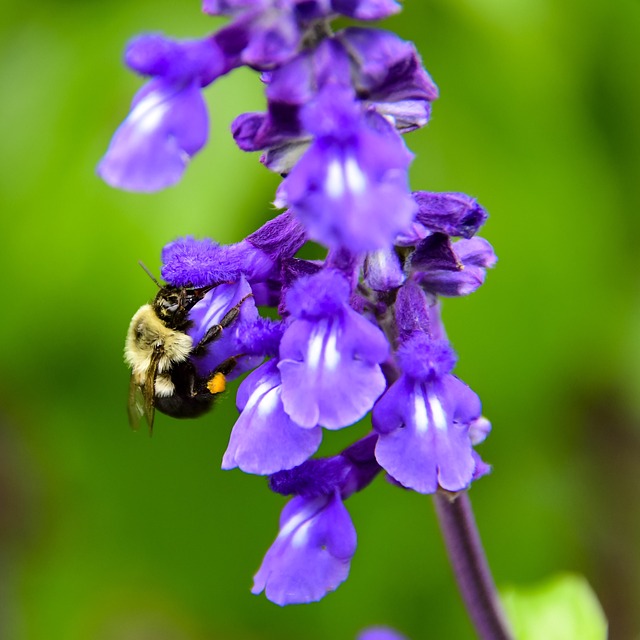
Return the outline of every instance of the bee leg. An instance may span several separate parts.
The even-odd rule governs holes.
[[[243,357],[244,353],[236,356],[231,357],[221,363],[216,369],[213,374],[220,373],[225,376],[230,375],[237,365],[239,358]]]
[[[221,320],[219,324],[213,325],[209,328],[198,344],[193,350],[192,354],[197,357],[203,355],[205,349],[208,344],[219,338],[223,330],[231,325],[239,316],[241,307],[245,300],[246,300],[254,294],[247,294],[233,307],[229,310]]]
[[[206,378],[199,380],[195,394],[199,397],[214,395],[225,391],[226,387],[226,377],[234,370],[238,363],[238,359],[242,357],[242,354],[237,356],[231,357],[224,361]]]

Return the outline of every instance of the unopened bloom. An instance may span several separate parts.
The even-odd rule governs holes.
[[[428,291],[434,294],[444,296],[465,296],[471,294],[484,282],[486,269],[494,266],[497,258],[493,249],[489,242],[480,237],[459,240],[453,243],[443,234],[438,233],[428,236],[418,244],[410,262],[411,269],[415,274],[416,280]]]

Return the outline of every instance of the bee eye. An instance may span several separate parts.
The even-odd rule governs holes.
[[[178,309],[180,305],[180,301],[179,296],[175,295],[176,294],[172,294],[161,300],[161,304],[162,308],[169,312],[174,313]]]

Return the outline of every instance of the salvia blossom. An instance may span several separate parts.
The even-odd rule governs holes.
[[[204,12],[228,18],[228,24],[204,39],[178,42],[159,35],[142,36],[131,43],[125,57],[128,66],[149,80],[134,99],[131,111],[117,132],[97,171],[113,187],[150,192],[175,184],[207,139],[207,114],[202,91],[221,76],[244,65],[260,72],[265,89],[266,111],[240,114],[230,127],[240,149],[260,152],[263,166],[283,176],[273,199],[284,211],[236,244],[220,245],[209,239],[179,238],[162,249],[162,276],[171,286],[207,288],[206,295],[190,310],[188,332],[195,344],[233,308],[239,314],[217,341],[190,355],[197,374],[204,378],[230,358],[236,362],[231,377],[249,372],[237,390],[238,416],[221,467],[269,477],[270,489],[291,498],[282,511],[278,532],[255,577],[252,590],[280,605],[316,601],[345,581],[357,546],[356,530],[345,502],[383,472],[393,484],[422,494],[461,492],[491,470],[474,449],[491,431],[477,395],[454,374],[456,358],[440,316],[441,298],[469,295],[481,286],[496,257],[490,244],[476,235],[488,214],[474,198],[459,192],[410,191],[408,172],[413,157],[402,135],[427,125],[438,90],[412,44],[389,32],[358,26],[331,32],[330,21],[339,16],[365,21],[385,18],[401,8],[394,0],[203,0]],[[334,456],[314,459],[325,431],[345,429],[370,416],[372,432]],[[310,261],[297,256],[307,241],[315,241],[328,249],[324,259]],[[400,640],[396,633],[382,628],[364,631],[359,640]],[[259,315],[262,307],[274,309],[269,318]]]
[[[386,627],[372,627],[362,631],[357,637],[356,640],[407,640],[406,637],[400,634],[394,630]]]

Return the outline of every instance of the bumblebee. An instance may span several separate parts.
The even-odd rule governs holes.
[[[141,307],[132,318],[128,331],[124,350],[125,360],[132,370],[129,393],[128,408],[129,421],[132,428],[136,430],[144,419],[152,433],[155,410],[176,418],[194,418],[206,412],[212,407],[216,395],[224,391],[226,387],[226,376],[231,373],[239,356],[230,358],[222,363],[206,377],[199,376],[191,357],[204,354],[208,345],[219,337],[239,317],[241,305],[250,295],[246,296],[226,313],[219,323],[211,326],[196,346],[186,331],[192,324],[188,318],[189,312],[215,285],[200,288],[190,287],[162,286],[152,277],[160,289],[152,302]]]

